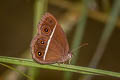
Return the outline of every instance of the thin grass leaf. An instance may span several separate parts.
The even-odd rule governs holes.
[[[34,28],[33,33],[33,37],[35,35],[37,31],[36,32],[37,28],[37,24],[39,23],[41,17],[45,10],[44,9],[45,4],[44,6],[44,4],[48,1],[46,0],[35,0],[34,5],[34,13],[33,26],[34,26],[33,30]]]
[[[8,63],[13,64],[26,66],[33,67],[41,68],[46,69],[56,70],[63,71],[67,71],[72,72],[85,74],[94,75],[99,75],[97,74],[102,75],[106,75],[110,76],[119,77],[120,79],[120,73],[109,71],[97,69],[90,68],[78,66],[63,64],[58,65],[60,64],[53,64],[47,65],[39,64],[35,62],[31,59],[27,59],[17,58],[10,57],[0,56],[0,62]]]
[[[74,35],[74,40],[72,41],[74,41],[72,45],[72,49],[74,49],[80,46],[80,44],[82,40],[82,38],[84,34],[85,27],[87,16],[87,2],[86,1],[88,0],[83,0],[83,4],[86,6],[83,7],[82,16],[80,16],[76,30],[75,37]],[[79,58],[79,51],[81,50],[77,50],[76,52],[75,50],[75,55],[77,55],[73,57],[71,64],[75,64],[76,63],[78,58]],[[64,75],[64,80],[70,80],[72,76],[72,73],[68,72],[65,72]]]
[[[15,68],[5,64],[1,63],[0,64],[0,65],[4,66],[8,68],[17,72],[21,74],[30,80],[34,80],[28,75],[27,75],[24,73],[20,71]]]
[[[120,0],[116,0],[113,6],[112,12],[111,12],[107,23],[104,30],[100,39],[100,41],[97,48],[95,53],[90,63],[89,67],[96,68],[96,67],[99,63],[100,59],[101,59],[104,52],[104,50],[105,50],[109,40],[114,29],[115,29],[117,20],[119,16],[120,10]],[[93,77],[90,76],[85,76],[83,80],[89,80]]]
[[[43,69],[47,69],[48,68],[48,69],[53,69],[53,70],[56,70],[57,69],[57,70],[61,70],[64,71],[65,70],[65,71],[78,72],[78,73],[82,73],[82,74],[91,74],[92,75],[94,73],[84,72],[84,71],[78,72],[78,70],[70,70],[71,69],[57,68],[60,67],[62,64],[59,65],[51,65],[51,66],[50,65],[41,65],[34,62],[34,63],[32,59],[12,58],[12,57],[4,57],[4,56],[0,56],[0,62],[11,63],[11,64],[16,64],[16,65],[30,66],[30,67],[35,67],[35,68],[43,68]],[[51,67],[52,66],[52,67]]]
[[[34,18],[33,22],[34,26],[33,31],[33,37],[35,35],[37,31],[35,30],[37,30],[37,26],[40,20],[42,14],[46,11],[47,7],[47,0],[35,0],[34,5]],[[38,74],[39,76],[40,71],[36,68],[30,68],[29,71],[30,76],[31,75],[33,79],[37,78]]]

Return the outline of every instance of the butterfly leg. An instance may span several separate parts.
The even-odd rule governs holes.
[[[59,65],[60,67],[60,63],[56,63]]]
[[[64,64],[65,64],[65,62],[61,63]]]
[[[65,64],[65,62],[58,62],[60,63],[56,63],[60,66],[60,64]]]
[[[73,59],[69,59],[69,63],[67,64],[71,64],[71,60]]]

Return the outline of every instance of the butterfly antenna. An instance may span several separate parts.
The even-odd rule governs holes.
[[[87,44],[89,43],[85,43],[83,44],[82,44],[78,47],[74,49],[72,49],[71,53],[72,51],[72,53],[81,48],[82,47],[89,45]]]
[[[72,53],[79,49],[80,48],[88,45],[88,43],[83,43],[85,44],[82,44],[78,47],[70,51],[72,52]],[[70,64],[73,57],[76,56],[74,53],[73,56],[69,61],[69,65]]]

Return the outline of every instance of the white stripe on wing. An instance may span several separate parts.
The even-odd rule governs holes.
[[[45,51],[43,58],[44,61],[46,57],[46,56],[49,46],[51,39],[55,31],[56,27],[57,23],[55,26],[55,27],[54,27],[49,39],[47,43],[47,45]]]

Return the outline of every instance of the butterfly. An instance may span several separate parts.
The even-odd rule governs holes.
[[[69,45],[65,34],[62,28],[61,27],[61,26],[57,21],[53,15],[49,13],[46,13],[42,18],[39,24],[38,25],[37,31],[38,29],[38,31],[34,38],[32,39],[31,44],[31,48],[32,58],[37,62],[41,64],[46,64],[59,63],[63,63],[71,59],[72,57],[72,53],[69,49]]]

